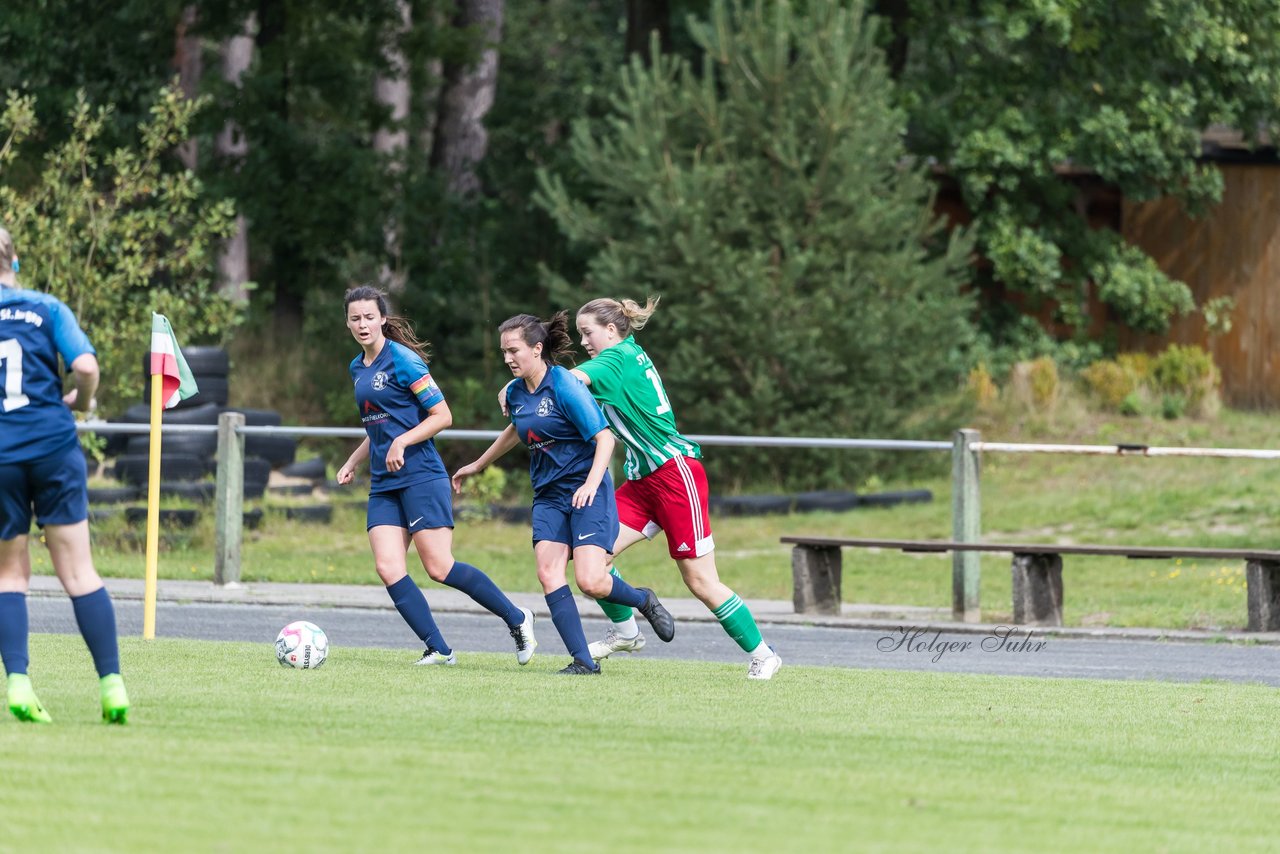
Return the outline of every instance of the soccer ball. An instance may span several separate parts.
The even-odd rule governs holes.
[[[314,669],[319,667],[327,660],[328,640],[324,631],[316,625],[307,621],[295,621],[285,626],[280,632],[275,642],[276,656],[281,666],[299,669]]]

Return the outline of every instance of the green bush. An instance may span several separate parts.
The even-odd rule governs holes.
[[[1172,344],[1151,361],[1151,383],[1154,389],[1166,397],[1181,397],[1185,411],[1197,415],[1211,414],[1217,410],[1220,374],[1210,354],[1199,346]],[[1163,408],[1166,413],[1171,409],[1166,404]]]
[[[1138,385],[1132,373],[1116,360],[1101,360],[1090,365],[1081,372],[1081,378],[1092,397],[1106,411],[1121,411],[1124,404],[1134,393]]]
[[[98,352],[103,377],[98,397],[109,414],[141,396],[139,358],[149,347],[152,311],[167,315],[181,343],[220,342],[240,320],[241,308],[215,291],[214,261],[218,242],[232,233],[235,212],[229,201],[212,202],[191,171],[163,169],[173,148],[187,138],[191,120],[203,102],[189,100],[173,85],[160,92],[134,146],[104,151],[103,135],[111,107],[93,108],[81,93],[67,118],[71,136],[48,152],[39,175],[15,174],[11,169],[25,140],[39,137],[34,98],[10,90],[0,118],[0,210],[23,261],[23,285],[57,296],[73,310]]]

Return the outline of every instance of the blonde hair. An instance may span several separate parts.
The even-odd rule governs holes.
[[[650,295],[643,306],[631,299],[616,300],[608,298],[602,298],[590,301],[579,309],[578,315],[589,315],[594,317],[601,326],[614,325],[623,339],[633,332],[643,329],[660,302],[660,297]]]
[[[11,266],[15,253],[15,249],[12,237],[8,230],[0,225],[0,268],[7,269]]]

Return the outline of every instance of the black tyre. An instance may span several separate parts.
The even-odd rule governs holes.
[[[930,490],[910,490],[859,495],[859,506],[887,507],[905,503],[924,503],[932,501],[933,496]]]
[[[323,480],[326,475],[326,465],[324,460],[318,456],[307,460],[300,461],[284,466],[281,471],[285,476],[307,478],[313,480]]]
[[[243,497],[246,499],[255,499],[262,498],[265,493],[266,486],[265,482],[252,482],[246,481],[243,486]]]
[[[275,486],[268,486],[268,492],[274,495],[290,496],[305,495],[310,495],[313,491],[314,487],[310,484],[286,484]]]
[[[135,486],[126,486],[122,487],[89,487],[88,492],[88,500],[90,505],[115,504],[131,501],[139,497],[139,489]]]
[[[194,509],[178,509],[160,508],[159,513],[159,520],[161,525],[177,527],[191,527],[198,521],[199,511]],[[147,520],[147,507],[129,507],[125,509],[127,521],[132,525],[145,525]]]
[[[244,512],[242,517],[244,529],[252,530],[257,530],[260,526],[263,516],[263,510],[260,508],[255,508]]]
[[[284,436],[262,435],[247,435],[245,439],[245,455],[255,456],[268,460],[274,468],[287,465],[293,462],[296,456],[297,444],[295,438]]]
[[[199,390],[197,394],[180,402],[176,405],[175,410],[189,409],[208,404],[213,404],[218,407],[225,407],[229,398],[229,385],[227,377],[203,377],[197,376],[196,380]]]
[[[205,459],[191,455],[173,454],[162,454],[160,466],[160,478],[165,481],[200,480],[209,472],[209,466]],[[126,483],[141,485],[147,484],[149,475],[149,455],[137,454],[117,457],[115,468],[117,478]]]
[[[859,502],[859,498],[856,493],[850,491],[834,490],[800,493],[795,498],[795,508],[797,512],[830,511],[836,512],[849,510],[855,508]]]
[[[282,418],[278,412],[266,410],[249,409],[245,408],[228,406],[222,411],[237,412],[245,416],[245,426],[281,426]]]
[[[229,375],[230,363],[228,355],[224,347],[193,345],[182,348],[182,354],[192,374],[198,377],[225,377]],[[150,377],[150,353],[143,356],[142,365],[144,376]]]
[[[243,478],[246,483],[259,483],[265,487],[269,479],[272,467],[269,461],[256,457],[246,457],[244,461],[244,473]]]
[[[124,510],[124,508],[116,507],[90,507],[88,514],[88,520],[91,525],[100,522],[119,516]]]
[[[748,496],[714,497],[710,500],[710,511],[719,515],[744,517],[766,515],[781,515],[789,513],[792,508],[792,500],[789,496],[767,495],[750,495]]]
[[[328,524],[332,519],[333,506],[328,504],[322,505],[292,506],[284,508],[286,518],[295,521],[312,522],[320,524]]]
[[[524,505],[491,505],[490,510],[492,518],[500,521],[517,524],[528,523],[532,521],[532,507]]]
[[[163,457],[173,454],[182,454],[200,457],[212,457],[217,451],[217,434],[211,433],[176,433],[162,437],[161,453]],[[128,438],[125,453],[136,455],[145,455],[149,453],[150,443],[150,435],[135,435]]]
[[[194,482],[185,482],[179,481],[175,482],[161,481],[159,490],[161,497],[174,497],[183,498],[194,501],[209,501],[213,499],[216,486],[215,482],[206,480]]]
[[[162,423],[181,425],[216,425],[221,408],[214,404],[203,405],[162,411]],[[150,423],[150,407],[145,402],[128,407],[116,421],[128,423]]]

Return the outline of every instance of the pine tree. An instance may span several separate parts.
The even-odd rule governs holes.
[[[791,435],[904,436],[906,420],[940,392],[954,388],[972,332],[970,298],[963,292],[968,239],[947,232],[932,210],[933,192],[926,165],[910,160],[904,145],[905,123],[871,21],[860,3],[719,0],[706,21],[689,23],[701,54],[701,68],[654,49],[648,64],[634,58],[624,73],[613,116],[602,122],[576,124],[571,141],[575,173],[541,173],[538,200],[586,256],[586,281],[578,286],[549,271],[551,292],[575,308],[590,298],[662,296],[661,308],[639,338],[656,359],[686,432]],[[744,467],[767,461],[779,480],[831,481],[857,464],[828,454],[774,454],[732,457]]]

